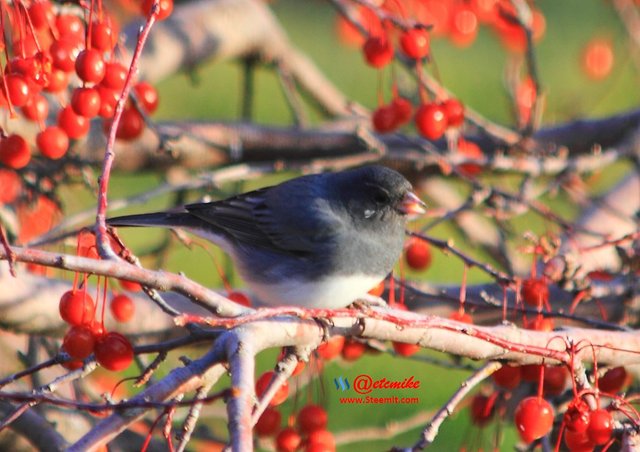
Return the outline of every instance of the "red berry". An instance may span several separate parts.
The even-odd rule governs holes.
[[[133,88],[136,95],[137,100],[139,101],[141,106],[147,114],[151,114],[156,111],[159,103],[159,98],[157,90],[150,83],[146,82],[138,82]]]
[[[53,19],[55,15],[53,9],[52,4],[47,0],[43,1],[37,1],[32,3],[28,10],[28,12],[31,22],[36,30],[46,30]]]
[[[59,35],[79,42],[84,41],[85,33],[84,24],[80,17],[69,14],[61,14],[56,17],[56,27]]]
[[[80,138],[86,135],[89,131],[90,123],[88,119],[82,116],[76,114],[71,106],[67,106],[58,113],[57,125],[65,131],[69,138],[76,139]]]
[[[400,37],[400,47],[405,55],[412,59],[420,59],[425,57],[429,54],[430,48],[430,39],[429,32],[422,28],[415,28],[404,31]]]
[[[328,341],[323,343],[319,345],[316,351],[320,358],[327,360],[330,360],[338,356],[341,352],[345,343],[345,338],[342,336],[334,336],[330,338],[329,337]]]
[[[104,77],[106,69],[105,68],[105,64],[101,54],[97,49],[84,49],[79,53],[75,62],[75,70],[80,79],[86,82],[93,83],[99,83]]]
[[[119,282],[119,284],[124,290],[128,290],[129,291],[134,292],[142,290],[142,288],[140,284],[132,281],[121,279],[117,281]]]
[[[241,292],[237,291],[232,291],[228,293],[227,298],[234,302],[244,306],[249,307],[251,306],[251,299],[245,294]]]
[[[103,337],[106,333],[105,327],[104,324],[96,319],[94,319],[89,325],[89,327],[93,333],[93,334],[95,338],[99,338]]]
[[[372,123],[375,131],[379,133],[386,133],[391,132],[397,128],[398,123],[395,109],[390,105],[384,105],[377,108],[374,112],[372,116]]]
[[[416,344],[397,342],[393,341],[392,344],[394,350],[398,355],[407,357],[416,354],[422,348]]]
[[[447,119],[444,111],[442,107],[435,103],[428,103],[420,106],[416,112],[415,121],[416,126],[421,135],[426,138],[431,140],[435,140],[442,137],[447,127]]]
[[[47,92],[54,93],[58,93],[62,91],[67,87],[68,83],[68,77],[67,73],[61,70],[53,70],[49,76],[48,82],[43,89]]]
[[[504,366],[492,374],[492,378],[497,385],[503,388],[508,389],[514,389],[519,386],[522,378],[521,373],[521,368],[517,366],[502,365]]]
[[[22,190],[22,185],[20,177],[16,172],[6,169],[0,168],[0,187],[3,187],[0,191],[0,205],[14,202],[18,197]]]
[[[538,307],[548,304],[549,296],[549,289],[546,280],[542,278],[531,278],[524,280],[522,283],[521,294],[525,303],[531,306]]]
[[[346,340],[342,348],[341,353],[342,358],[348,361],[356,361],[365,353],[366,349],[366,345],[360,342],[352,340]]]
[[[123,89],[125,84],[128,71],[121,63],[117,62],[107,62],[105,69],[105,76],[101,83],[107,88],[114,90],[119,91]]]
[[[625,368],[621,366],[609,369],[603,376],[598,379],[598,387],[600,391],[607,393],[614,394],[620,392],[625,384],[627,377],[627,372]]]
[[[488,396],[481,394],[477,394],[472,397],[470,412],[472,421],[475,425],[482,426],[487,424],[491,419],[494,413],[495,401],[495,397]]]
[[[76,254],[81,257],[85,257],[93,259],[99,259],[99,255],[97,249],[96,243],[96,239],[94,233],[88,230],[82,230],[78,233],[77,240]]]
[[[413,107],[410,101],[402,97],[396,97],[389,106],[394,110],[398,127],[405,124],[411,119],[413,112]]]
[[[35,95],[30,97],[26,103],[22,108],[22,111],[25,117],[31,121],[40,122],[45,120],[48,114],[49,109],[49,105],[47,100],[44,96],[40,94]]]
[[[68,370],[72,371],[75,370],[82,368],[84,364],[82,360],[74,359],[72,359],[61,364],[61,366]],[[66,352],[63,347],[61,347],[60,352]]]
[[[458,99],[450,98],[441,103],[449,128],[450,127],[457,127],[463,124],[464,120],[464,106]]]
[[[459,310],[453,312],[449,315],[449,319],[464,323],[473,324],[473,320],[470,314],[467,313],[463,310],[459,309]]]
[[[127,322],[131,320],[135,312],[135,305],[132,299],[126,295],[120,294],[112,298],[110,305],[110,309],[113,316],[117,321],[122,322]]]
[[[615,60],[612,42],[608,39],[604,38],[594,38],[586,45],[582,53],[582,66],[584,71],[589,78],[593,80],[603,80],[611,73]]]
[[[267,407],[262,414],[255,425],[254,428],[255,433],[259,436],[270,436],[274,435],[280,427],[281,423],[281,413],[276,409],[271,407]]]
[[[159,6],[157,16],[156,18],[159,22],[165,19],[172,13],[173,7],[173,0],[159,0]],[[141,7],[141,11],[143,15],[148,16],[151,14],[153,5],[155,0],[143,0]]]
[[[570,452],[592,452],[596,445],[589,438],[586,432],[577,432],[566,429],[564,432],[564,442],[566,446]]]
[[[543,384],[543,390],[545,395],[558,395],[562,393],[566,387],[568,378],[570,377],[570,373],[566,366],[551,366],[545,365],[544,379]]]
[[[318,405],[310,404],[303,407],[299,412],[297,418],[297,427],[300,432],[307,435],[316,430],[322,430],[326,428],[328,421],[328,416],[326,410]]]
[[[139,137],[142,133],[145,127],[144,120],[139,112],[134,107],[125,107],[122,114],[116,133],[116,137],[123,140],[133,140]],[[113,121],[104,121],[103,128],[105,135],[109,133]]]
[[[100,365],[111,371],[120,371],[126,369],[130,365],[133,360],[133,347],[127,338],[121,334],[116,332],[110,332],[98,338],[95,347],[95,353],[96,359]]]
[[[89,356],[94,351],[95,339],[92,330],[86,326],[81,325],[71,327],[65,335],[63,341],[63,349],[73,358],[82,360]]]
[[[71,105],[75,113],[80,116],[87,118],[92,118],[98,115],[100,108],[100,95],[97,89],[92,87],[79,87],[74,89],[71,100]]]
[[[453,43],[460,47],[464,47],[468,46],[474,42],[476,38],[478,30],[478,20],[474,9],[468,5],[463,3],[459,3],[454,6],[450,14],[451,15],[449,35]]]
[[[62,319],[72,325],[80,325],[87,324],[93,320],[95,309],[95,303],[89,294],[84,290],[70,290],[62,295],[59,304],[59,312]]]
[[[541,315],[538,315],[529,326],[528,324],[526,328],[537,331],[553,331],[554,327],[554,322],[552,318],[546,318]]]
[[[26,141],[20,135],[12,134],[0,141],[0,163],[14,169],[20,169],[26,166],[29,162],[31,158],[31,151]]]
[[[116,41],[116,37],[110,21],[94,21],[91,26],[91,46],[101,51],[110,51],[115,47]]]
[[[11,104],[16,107],[21,107],[25,105],[29,99],[31,94],[28,83],[22,75],[16,74],[10,74],[5,77],[5,81],[8,95],[7,97]]]
[[[534,382],[538,382],[540,377],[540,371],[541,365],[533,364],[521,366],[521,373],[523,381]]]
[[[518,431],[523,441],[529,443],[546,435],[552,430],[554,415],[552,406],[544,399],[537,396],[532,396],[521,400],[516,409],[515,414],[515,423]]]
[[[394,50],[392,45],[387,37],[383,35],[378,36],[370,36],[365,42],[363,46],[363,51],[366,62],[372,67],[379,68],[386,66],[393,58],[394,54]]]
[[[291,427],[287,427],[280,431],[276,438],[276,450],[279,452],[295,452],[299,448],[302,443],[302,439],[299,433],[297,433],[295,429]]]
[[[597,445],[604,445],[610,440],[613,429],[613,417],[611,413],[605,409],[600,408],[590,413],[590,420],[587,429],[587,434],[590,440]]]
[[[346,44],[355,47],[359,47],[364,43],[365,38],[359,29],[341,15],[337,15],[336,26],[339,39]],[[382,24],[379,18],[372,9],[363,5],[353,5],[352,13],[354,18],[363,25],[368,34],[376,35],[382,32]]]
[[[589,424],[591,412],[587,403],[579,398],[577,399],[573,399],[569,404],[563,416],[563,420],[566,426],[566,430],[572,432],[585,434]]]
[[[76,61],[81,49],[78,42],[67,38],[62,37],[51,44],[49,52],[51,53],[53,67],[66,73],[70,72],[74,70]]]
[[[430,266],[432,259],[430,248],[426,241],[417,237],[412,237],[409,242],[405,250],[405,259],[410,268],[417,270],[425,270]]]
[[[10,64],[11,72],[18,75],[22,75],[25,79],[34,93],[39,91],[46,82],[46,79],[51,71],[51,59],[49,55],[40,52],[35,55],[30,57],[16,57],[12,59]],[[7,65],[6,70],[9,70],[9,65]]]
[[[259,398],[263,395],[269,386],[275,374],[275,371],[267,371],[260,376],[256,382],[255,389],[256,394]],[[269,404],[271,406],[276,406],[281,404],[285,401],[288,396],[289,392],[289,385],[286,380],[279,388],[271,400]]]
[[[459,138],[457,146],[457,152],[471,159],[480,159],[484,156],[479,146],[472,142]],[[482,170],[482,166],[472,163],[464,163],[457,166],[457,169],[464,175],[468,177],[476,177]]]
[[[49,126],[39,133],[36,138],[36,143],[41,154],[46,157],[52,159],[58,159],[65,155],[69,147],[69,139],[64,130],[57,126]]]
[[[305,452],[332,452],[336,450],[336,444],[335,439],[332,433],[325,429],[319,429],[312,432],[308,435],[305,450]]]
[[[119,98],[119,92],[115,90],[105,87],[102,83],[96,88],[100,96],[100,105],[99,116],[106,119],[111,119],[114,114],[116,105]]]

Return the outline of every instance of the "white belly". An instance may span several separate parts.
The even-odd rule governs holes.
[[[272,306],[298,306],[306,308],[321,308],[330,309],[343,308],[364,295],[384,278],[384,276],[352,275],[351,276],[335,277],[325,279],[317,282],[301,281],[288,281],[284,283],[276,283],[272,284],[251,282],[249,284],[262,303]]]

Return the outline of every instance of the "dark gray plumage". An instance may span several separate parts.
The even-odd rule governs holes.
[[[389,273],[402,252],[407,216],[424,212],[422,203],[412,191],[409,182],[396,171],[380,166],[368,166],[341,172],[302,176],[271,187],[264,188],[219,201],[187,205],[184,212],[162,212],[119,217],[108,220],[111,226],[155,226],[185,229],[218,244],[232,257],[241,276],[262,302],[273,306],[284,305],[333,308],[345,307],[378,283]]]

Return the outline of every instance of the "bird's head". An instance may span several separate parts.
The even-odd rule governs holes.
[[[411,184],[399,173],[391,169],[380,166],[368,166],[340,173],[339,188],[342,193],[348,193],[346,205],[347,209],[353,218],[367,222],[384,221],[394,217],[398,220],[404,221],[409,218],[425,212],[425,205],[412,190]]]

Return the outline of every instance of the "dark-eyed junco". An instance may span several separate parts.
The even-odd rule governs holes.
[[[424,204],[411,190],[411,184],[398,172],[381,166],[367,166],[340,172],[302,176],[277,185],[260,189],[219,201],[186,205],[182,212],[162,212],[119,217],[108,220],[111,226],[156,226],[183,229],[212,241],[228,253],[248,286],[263,303],[273,306],[293,305],[311,308],[340,308],[349,305],[386,277],[401,254],[405,237],[405,226],[408,216],[424,213]]]

